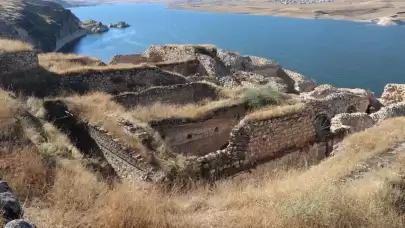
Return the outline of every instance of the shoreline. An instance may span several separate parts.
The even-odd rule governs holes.
[[[372,19],[356,19],[352,18],[330,17],[320,17],[297,15],[284,15],[270,14],[262,13],[240,12],[223,11],[219,10],[203,10],[192,8],[194,7],[180,6],[167,4],[165,9],[176,10],[182,10],[198,12],[216,13],[229,14],[253,15],[258,16],[269,16],[276,17],[295,18],[299,19],[316,20],[318,19],[323,20],[331,20],[348,21],[362,23],[371,23],[375,24]]]
[[[253,2],[246,0],[242,0],[236,4],[228,0],[201,3],[187,2],[179,2],[175,0],[152,0],[147,1],[137,0],[107,0],[95,3],[82,2],[84,4],[74,6],[74,7],[110,4],[160,4],[165,5],[167,9],[180,10],[186,10],[200,12],[227,13],[232,14],[241,14],[284,17],[308,19],[325,19],[342,20],[358,22],[374,23],[376,19],[384,17],[391,17],[393,19],[405,22],[405,2],[396,2],[392,0],[376,0],[367,2],[363,0],[336,0],[333,2],[328,2],[313,4],[284,4],[268,2],[257,0]]]

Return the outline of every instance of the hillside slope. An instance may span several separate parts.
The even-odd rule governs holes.
[[[34,45],[38,50],[46,52],[58,50],[68,43],[86,34],[86,33],[79,25],[80,20],[68,10],[64,8],[60,5],[49,1],[35,0],[2,0],[0,3],[0,37],[3,37],[22,40],[26,41]]]

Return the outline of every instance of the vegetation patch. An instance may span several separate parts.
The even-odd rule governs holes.
[[[305,104],[301,103],[296,103],[298,104],[279,106],[271,106],[256,110],[248,115],[246,117],[247,120],[251,120],[255,121],[266,120],[270,119],[289,115],[300,112],[305,108]]]
[[[33,50],[33,46],[27,43],[17,40],[4,39],[0,39],[0,53],[1,51],[8,52],[16,52],[31,51]]]
[[[241,97],[242,101],[245,102],[250,109],[255,109],[270,105],[279,105],[283,104],[286,100],[290,98],[289,96],[283,93],[279,92],[275,90],[270,86],[261,86],[263,87],[251,88],[245,88]]]

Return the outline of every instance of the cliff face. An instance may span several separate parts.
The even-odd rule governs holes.
[[[86,35],[86,31],[79,26],[80,20],[69,10],[54,2],[39,0],[2,0],[0,3],[0,37],[2,37],[22,40],[32,44],[40,51],[46,52],[58,50],[68,43],[82,36]]]

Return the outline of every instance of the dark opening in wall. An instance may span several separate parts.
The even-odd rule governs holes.
[[[110,76],[110,81],[114,83],[115,84],[123,83],[124,82],[124,78],[120,76],[112,76],[111,78]]]
[[[356,113],[357,111],[356,107],[355,107],[352,105],[348,107],[346,112],[349,113]]]
[[[187,139],[192,139],[192,135],[190,134],[188,134],[187,137]]]
[[[229,144],[229,142],[227,142],[227,143],[222,146],[221,146],[219,150],[223,150],[226,149]]]
[[[331,119],[325,114],[318,114],[313,121],[313,123],[317,138],[320,140],[325,140],[327,136],[331,135],[330,134]]]
[[[89,164],[89,168],[99,172],[105,177],[115,177],[116,175],[113,169],[106,160],[101,150],[95,141],[90,135],[87,128],[87,125],[77,120],[68,110],[66,105],[60,100],[54,101],[44,101],[44,108],[46,111],[45,119],[49,122],[51,122],[60,130],[67,135],[73,145],[75,145],[82,153],[86,158],[94,158],[101,162],[92,164]]]
[[[214,132],[218,132],[219,130],[219,128],[217,127],[215,127]]]

